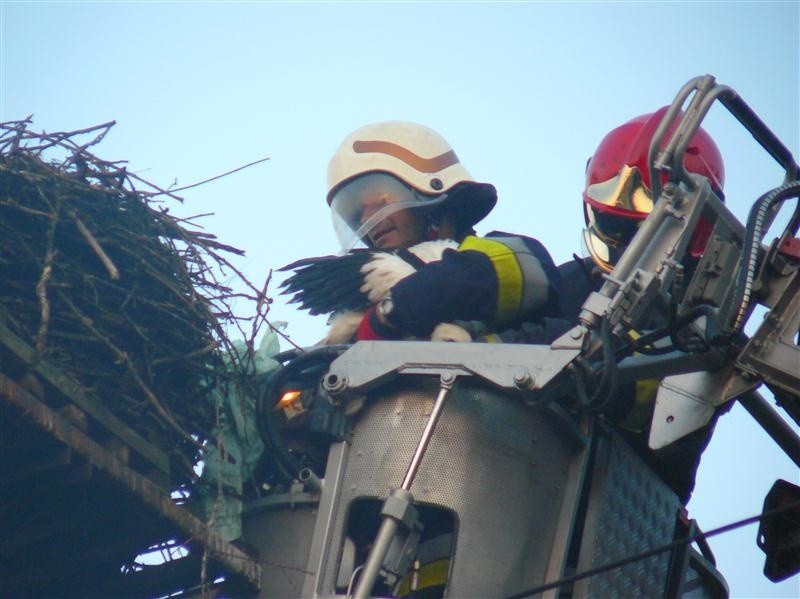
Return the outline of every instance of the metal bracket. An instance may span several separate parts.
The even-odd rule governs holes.
[[[548,346],[515,344],[443,343],[415,341],[364,341],[355,344],[332,363],[323,383],[327,392],[347,397],[360,395],[401,374],[474,376],[502,389],[515,392],[531,392],[540,390],[558,375],[580,352],[580,345],[571,349],[552,349]]]
[[[412,563],[417,551],[423,527],[411,493],[402,489],[393,489],[385,501],[381,513],[381,517],[394,519],[402,526],[396,531],[381,565],[380,573],[386,582],[387,586],[392,587],[405,575]]]
[[[660,449],[706,425],[710,420],[716,408],[733,398],[757,386],[759,381],[749,381],[741,377],[731,364],[714,372],[705,371],[669,376],[663,379],[659,385],[651,426],[648,444],[651,449]]]
[[[652,309],[652,303],[660,292],[661,282],[654,273],[637,269],[619,290],[609,306],[608,313],[609,322],[613,327],[620,323],[629,328],[635,328]]]
[[[795,340],[800,328],[800,270],[796,270],[783,281],[784,285],[781,293],[777,295],[773,308],[766,316],[737,359],[737,366],[744,370],[755,372],[769,385],[778,387],[793,396],[796,402],[800,403],[800,347]]]

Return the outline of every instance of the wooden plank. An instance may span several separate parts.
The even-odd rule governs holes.
[[[45,360],[41,360],[38,364],[36,369],[39,374],[71,401],[108,429],[109,432],[116,436],[140,455],[152,463],[159,470],[166,474],[170,473],[169,457],[130,428],[103,405],[85,394],[77,384],[60,370]],[[7,347],[20,359],[29,364],[33,361],[35,352],[31,347],[0,322],[0,342]]]
[[[260,564],[223,539],[219,534],[189,512],[174,503],[164,491],[151,481],[130,468],[117,458],[8,377],[0,373],[0,395],[21,410],[39,426],[55,438],[69,446],[73,452],[82,456],[93,466],[108,475],[134,495],[144,504],[179,527],[184,533],[207,549],[213,558],[223,564],[228,572],[245,580],[254,589],[260,588],[261,570]]]
[[[38,478],[43,474],[72,464],[72,453],[68,446],[60,446],[52,452],[44,455],[32,456],[30,461],[20,463],[18,469],[16,469],[12,475],[2,479],[2,484],[7,487],[32,478]]]

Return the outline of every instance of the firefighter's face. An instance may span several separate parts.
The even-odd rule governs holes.
[[[373,245],[378,249],[408,247],[426,240],[427,220],[420,209],[402,209],[392,213],[378,223],[368,232],[368,236]],[[362,224],[386,204],[386,199],[377,195],[364,203],[361,220]]]

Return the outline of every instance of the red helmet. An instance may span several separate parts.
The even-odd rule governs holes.
[[[668,107],[664,106],[654,113],[639,116],[614,129],[605,136],[587,165],[583,200],[585,223],[584,240],[594,262],[606,272],[610,272],[634,235],[638,226],[653,208],[649,167],[647,160],[651,140]],[[713,190],[721,197],[724,183],[724,167],[721,155],[714,140],[700,127],[687,147],[684,158],[684,166],[688,172],[700,175],[708,179]],[[694,256],[701,255],[710,233],[710,224],[701,220],[692,239],[691,251]],[[665,146],[674,128],[674,124],[663,141]],[[662,172],[662,186],[666,181],[666,174]]]

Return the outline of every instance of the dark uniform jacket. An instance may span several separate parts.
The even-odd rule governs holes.
[[[465,321],[479,321],[495,330],[517,326],[526,321],[537,321],[546,317],[557,317],[560,309],[560,278],[558,270],[544,246],[536,239],[499,232],[492,232],[484,237],[466,236],[457,249],[446,250],[441,260],[423,265],[417,272],[396,284],[392,289],[394,309],[389,320],[400,330],[422,338],[429,335],[436,325],[442,322]]]

